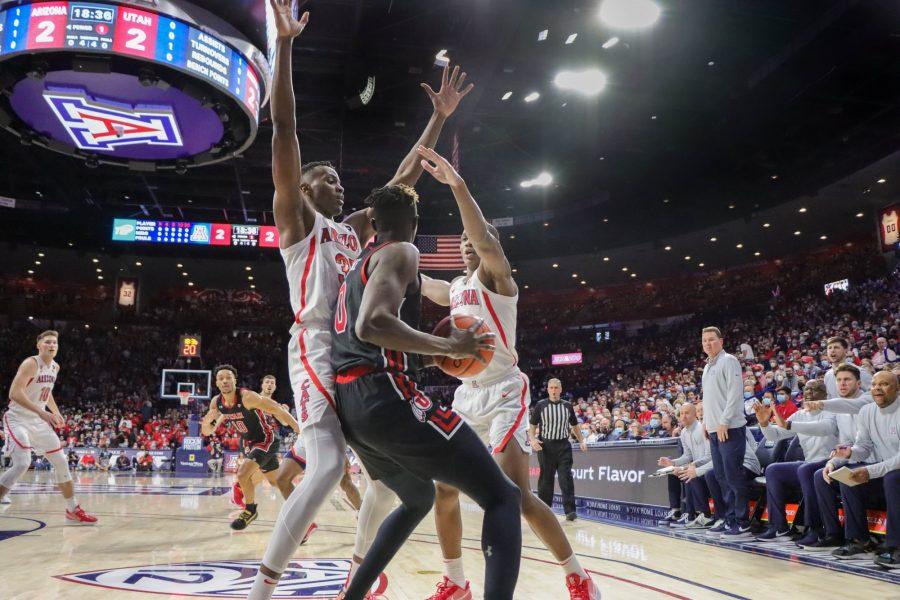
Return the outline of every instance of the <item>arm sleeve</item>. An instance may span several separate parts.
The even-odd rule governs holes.
[[[681,437],[682,455],[672,461],[673,465],[678,466],[683,466],[688,464],[692,462],[693,458],[690,446],[685,440],[686,435],[685,437],[684,432]]]
[[[855,462],[864,462],[872,453],[874,449],[874,445],[869,432],[867,424],[860,419],[857,424],[857,431],[856,440],[851,449],[850,461]]]
[[[823,401],[823,410],[827,412],[842,414],[856,414],[866,405],[872,402],[871,396],[865,395],[858,398],[840,398],[830,399]]]
[[[793,438],[796,434],[793,430],[794,425],[792,423],[792,430],[789,431],[777,425],[769,424],[767,427],[759,427],[767,441],[776,442],[780,440]]]
[[[567,405],[569,414],[569,422],[570,426],[574,426],[578,425],[578,422],[573,406],[570,404]]]
[[[830,435],[837,436],[838,432],[837,423],[833,415],[829,415],[828,418],[822,419],[818,421],[808,422],[792,422],[791,427],[791,431],[801,434],[817,437],[825,437]]]
[[[727,363],[723,365],[725,373],[726,383],[726,390],[725,407],[722,416],[722,422],[727,423],[736,418],[740,415],[743,409],[742,405],[743,401],[743,379],[740,365],[736,358],[728,355]]]
[[[710,447],[708,441],[704,440],[703,448],[704,454],[699,458],[694,460],[694,464],[696,468],[704,467],[703,471],[704,473],[712,468],[711,452]]]
[[[530,415],[530,425],[535,426],[540,425],[540,420],[542,408],[542,402],[538,402],[535,406]]]

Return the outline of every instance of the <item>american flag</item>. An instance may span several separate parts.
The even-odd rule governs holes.
[[[420,269],[425,270],[461,270],[465,268],[459,249],[460,235],[440,235],[436,236],[426,235],[416,236],[415,244],[420,252]]]

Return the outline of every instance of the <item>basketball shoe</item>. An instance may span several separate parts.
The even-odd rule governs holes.
[[[472,600],[473,598],[470,587],[470,582],[466,580],[465,589],[453,583],[447,576],[443,576],[443,581],[437,584],[436,593],[426,600]]]
[[[95,517],[86,513],[80,506],[76,506],[75,510],[73,511],[66,510],[66,520],[76,521],[84,523],[95,523],[98,519]]]
[[[256,509],[256,505],[246,507],[235,520],[231,523],[230,527],[234,530],[243,530],[258,518],[258,512]]]
[[[570,596],[570,600],[600,600],[601,594],[599,589],[590,577],[582,578],[577,573],[572,573],[566,576],[566,585]]]

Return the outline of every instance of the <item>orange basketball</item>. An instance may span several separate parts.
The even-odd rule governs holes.
[[[456,377],[472,377],[482,372],[493,359],[494,350],[482,350],[480,354],[485,363],[483,363],[473,357],[471,358],[455,359],[443,356],[434,356],[435,364],[443,371],[449,375]],[[460,329],[466,329],[472,327],[479,319],[469,315],[456,315],[452,316],[455,326]],[[441,337],[448,337],[451,332],[450,315],[441,321],[433,331],[433,335]],[[491,329],[483,322],[478,330],[478,334],[490,333]]]

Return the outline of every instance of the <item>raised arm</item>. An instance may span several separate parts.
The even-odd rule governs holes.
[[[448,63],[443,70],[440,90],[436,92],[426,83],[421,84],[433,104],[434,112],[421,135],[401,162],[396,172],[386,186],[401,184],[415,186],[423,172],[417,151],[420,146],[432,148],[436,145],[446,120],[454,113],[463,97],[472,91],[474,83],[462,88],[467,76],[465,72],[460,73],[459,66],[454,67],[451,75]],[[374,235],[369,213],[367,209],[361,209],[348,216],[344,222],[355,230],[363,244]]]
[[[451,283],[443,280],[433,279],[423,274],[421,275],[422,287],[422,294],[431,301],[441,306],[450,306],[451,302],[450,293]]]
[[[268,414],[272,415],[280,422],[284,425],[291,427],[296,433],[300,433],[300,426],[291,414],[282,405],[271,399],[262,396],[251,390],[245,390],[242,396],[242,401],[247,408],[259,409]]]
[[[396,243],[388,246],[373,255],[369,263],[371,269],[363,296],[354,332],[360,340],[388,349],[424,355],[440,355],[455,358],[480,357],[479,350],[493,347],[493,334],[476,334],[480,321],[467,330],[453,328],[448,338],[442,338],[412,329],[397,316],[407,290],[418,285],[418,250],[410,243]]]
[[[306,11],[298,21],[294,16],[290,0],[269,0],[274,14],[277,30],[274,72],[270,107],[273,125],[272,152],[272,172],[275,189],[273,210],[281,248],[289,247],[305,238],[315,218],[314,208],[305,200],[300,188],[301,178],[301,157],[297,132],[296,107],[292,76],[292,40],[304,30],[310,15]]]
[[[503,295],[512,296],[518,293],[517,287],[512,277],[511,268],[500,242],[490,231],[486,220],[479,206],[471,194],[464,180],[447,160],[432,149],[419,146],[418,153],[422,157],[421,164],[435,179],[451,188],[459,209],[465,234],[481,260],[481,269],[489,276],[496,287],[495,291]]]

